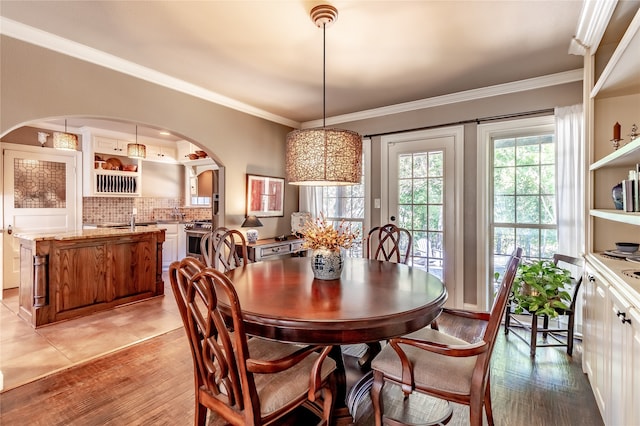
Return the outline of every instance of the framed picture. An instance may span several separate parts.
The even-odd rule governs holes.
[[[284,178],[265,176],[247,174],[246,191],[246,215],[260,217],[275,217],[284,215],[284,186],[285,182]]]

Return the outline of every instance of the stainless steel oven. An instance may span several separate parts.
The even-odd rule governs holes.
[[[206,221],[197,221],[187,225],[185,230],[186,236],[186,255],[189,256],[195,257],[202,260],[200,243],[203,236],[212,231],[212,222]]]

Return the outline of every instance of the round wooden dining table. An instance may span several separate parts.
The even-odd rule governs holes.
[[[334,419],[347,419],[344,424],[351,424],[353,408],[361,397],[366,394],[371,381],[367,375],[352,386],[348,392],[345,368],[341,345],[383,341],[390,338],[410,333],[428,325],[439,315],[447,298],[447,291],[440,279],[420,269],[401,264],[358,258],[346,258],[340,279],[329,281],[314,279],[309,257],[283,257],[277,259],[252,263],[236,268],[226,273],[233,283],[240,302],[245,330],[248,334],[284,342],[303,344],[333,345],[331,356],[337,363],[336,378],[338,389],[334,411]],[[220,308],[224,311],[225,296],[220,295]]]
[[[301,257],[284,257],[277,259],[252,263],[234,269],[226,273],[233,283],[239,298],[246,330],[248,334],[285,342],[308,344],[340,345],[380,341],[412,332],[428,325],[438,316],[447,298],[445,286],[438,278],[423,270],[402,264],[358,258],[346,258],[340,279],[331,281],[314,279],[309,258]]]

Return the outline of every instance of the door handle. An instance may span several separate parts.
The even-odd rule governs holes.
[[[13,231],[12,227],[10,224],[7,229],[7,234],[11,235]]]

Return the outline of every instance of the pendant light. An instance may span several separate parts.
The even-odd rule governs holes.
[[[310,13],[312,21],[323,30],[323,128],[294,130],[287,135],[286,146],[286,176],[289,183],[296,185],[318,186],[341,185],[354,185],[360,183],[362,170],[362,137],[357,133],[352,131],[326,127],[326,27],[337,19],[337,9],[329,5],[320,5],[313,8]]]
[[[142,159],[146,158],[146,146],[142,144],[138,144],[138,137],[137,124],[136,127],[135,143],[131,144],[131,143],[127,145],[127,155],[129,158]]]
[[[79,144],[77,135],[69,133],[67,133],[67,121],[65,118],[65,132],[53,132],[53,146],[55,149],[66,150],[74,151],[78,149]]]

